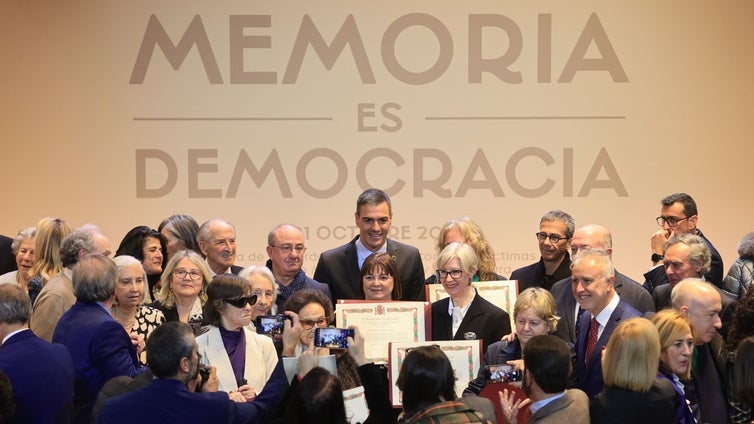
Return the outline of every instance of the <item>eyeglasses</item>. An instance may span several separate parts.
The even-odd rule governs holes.
[[[188,270],[181,268],[177,268],[179,269],[175,269],[173,275],[179,279],[184,279],[187,275],[189,276],[191,280],[197,280],[202,279],[203,275],[200,271],[196,270],[186,271]]]
[[[562,240],[567,240],[571,238],[567,237],[564,237],[557,234],[548,234],[544,232],[539,232],[535,234],[539,242],[544,242],[547,238],[552,244],[556,244],[558,243]]]
[[[665,222],[670,228],[675,227],[679,224],[678,223],[684,220],[688,220],[690,217],[679,218],[673,217],[663,217],[661,216],[656,218],[656,221],[658,225],[662,227]]]
[[[306,251],[306,247],[302,245],[295,245],[297,246],[290,245],[286,245],[274,246],[274,245],[270,247],[281,249],[280,250],[281,252],[285,254],[290,254],[294,249],[296,253],[301,254],[305,252]]]
[[[235,307],[239,308],[243,308],[247,303],[252,306],[256,303],[257,297],[255,294],[250,296],[242,297],[231,299],[223,299],[223,302],[227,303]]]
[[[459,269],[456,269],[447,271],[438,269],[436,272],[441,280],[445,280],[446,279],[448,275],[450,275],[452,279],[456,279],[460,278],[463,274],[463,270]]]
[[[315,325],[320,328],[325,326],[327,324],[327,320],[326,317],[322,317],[315,320],[304,319],[300,320],[301,325],[303,329],[307,330],[312,329]]]

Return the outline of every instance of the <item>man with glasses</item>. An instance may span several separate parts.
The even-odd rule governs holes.
[[[663,262],[664,256],[663,251],[668,240],[673,237],[685,234],[697,235],[703,239],[708,246],[711,256],[711,263],[709,271],[704,274],[705,280],[712,283],[722,289],[723,271],[723,264],[721,256],[712,244],[697,227],[698,219],[697,205],[692,197],[685,193],[676,193],[663,198],[661,202],[661,214],[656,219],[658,225],[663,227],[651,236],[651,247],[652,251],[651,258],[654,267],[644,274],[646,288],[653,292],[655,287],[669,282]]]
[[[575,227],[574,219],[568,214],[559,210],[554,210],[547,213],[541,218],[539,230],[535,235],[537,239],[541,256],[540,261],[512,272],[511,280],[518,280],[519,293],[529,287],[541,287],[550,290],[555,282],[570,277],[570,269],[571,261],[568,251],[570,247]]]
[[[283,311],[283,306],[291,294],[302,289],[314,289],[323,292],[332,301],[332,297],[329,287],[325,284],[316,281],[306,275],[302,268],[306,248],[304,244],[304,236],[302,231],[299,227],[289,224],[279,224],[271,229],[268,235],[268,245],[266,249],[269,259],[265,265],[271,270],[278,286],[278,294],[275,302],[279,311]]]

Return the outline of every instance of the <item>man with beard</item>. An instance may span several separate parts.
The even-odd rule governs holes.
[[[285,303],[290,295],[301,289],[315,289],[321,291],[333,300],[329,287],[306,276],[302,268],[306,248],[304,244],[304,235],[300,228],[289,224],[281,224],[274,227],[268,234],[268,245],[266,250],[269,257],[266,266],[271,270],[278,285],[278,293],[275,302],[278,307],[277,311],[282,311]]]
[[[566,389],[571,371],[570,349],[565,342],[556,336],[550,335],[541,335],[532,337],[525,347],[522,354],[525,367],[522,382],[522,387],[528,398],[522,401],[514,401],[512,393],[509,397],[506,389],[499,397],[503,413],[504,421],[509,424],[516,423],[519,409],[530,403],[532,415],[528,423],[551,423],[556,424],[563,423],[586,424],[590,423],[589,408],[589,400],[586,394],[578,389]]]
[[[221,219],[213,219],[202,224],[197,234],[197,240],[199,247],[207,262],[212,272],[213,276],[218,274],[229,273],[237,275],[244,267],[235,266],[237,248],[235,227],[228,222]]]
[[[147,343],[147,360],[156,378],[146,387],[137,391],[116,397],[106,402],[97,422],[102,423],[122,423],[145,422],[178,423],[200,422],[205,423],[241,423],[265,421],[282,398],[288,386],[281,360],[262,391],[252,402],[233,402],[225,392],[191,393],[198,381],[199,360],[198,347],[191,328],[188,324],[180,322],[170,322],[159,327],[152,333]],[[212,368],[209,380],[216,387],[217,382]]]

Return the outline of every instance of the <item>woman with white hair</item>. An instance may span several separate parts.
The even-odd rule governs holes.
[[[738,244],[738,251],[739,257],[730,268],[723,282],[723,288],[733,295],[735,301],[744,296],[748,287],[754,278],[754,231],[746,234]]]
[[[31,270],[34,265],[35,261],[34,238],[36,234],[36,227],[29,227],[19,231],[12,243],[11,248],[16,261],[17,270],[9,272],[0,276],[0,284],[18,284],[27,294],[29,290],[29,283],[31,279]]]
[[[147,276],[140,260],[131,256],[123,255],[113,258],[118,270],[117,281],[115,287],[115,299],[111,311],[113,318],[121,324],[128,334],[136,333],[145,343],[151,333],[159,326],[166,322],[165,316],[160,310],[143,304],[147,283]],[[146,366],[146,353],[144,350],[139,357],[140,362]]]

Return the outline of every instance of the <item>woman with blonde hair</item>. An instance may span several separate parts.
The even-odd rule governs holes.
[[[679,403],[676,415],[676,423],[685,424],[692,424],[696,422],[686,400],[683,381],[689,380],[691,375],[691,359],[694,348],[692,328],[689,320],[674,309],[665,309],[653,315],[650,319],[657,329],[661,348],[659,370],[658,376],[666,379],[672,383]]]
[[[638,423],[647,424],[656,423],[661,424],[673,422],[678,402],[673,386],[667,379],[656,377],[660,358],[660,341],[657,329],[649,320],[639,317],[621,322],[616,328],[610,338],[602,356],[604,390],[592,400],[590,407],[591,423]]]
[[[540,287],[531,287],[523,291],[518,295],[513,311],[515,330],[517,337],[510,343],[504,340],[495,342],[489,346],[484,354],[483,363],[479,370],[477,378],[469,382],[468,386],[464,391],[464,395],[479,395],[487,383],[487,378],[485,366],[506,364],[512,366],[523,374],[524,366],[522,358],[522,352],[524,347],[531,338],[538,335],[550,334],[555,332],[559,318],[556,314],[556,302],[549,291]]]
[[[488,281],[507,280],[507,278],[496,273],[496,267],[494,251],[485,237],[480,227],[470,218],[466,216],[458,219],[452,219],[445,223],[441,229],[436,245],[437,251],[440,252],[448,245],[454,242],[458,242],[467,244],[473,248],[478,258],[478,269],[474,276],[473,281]],[[439,282],[436,273],[430,276],[425,282],[429,284]]]
[[[202,332],[203,314],[202,308],[207,299],[206,288],[212,277],[210,270],[205,260],[198,254],[191,250],[181,250],[172,255],[165,268],[161,277],[163,284],[155,302],[151,305],[163,312],[167,322],[176,321],[186,322],[191,325],[197,335]]]
[[[62,260],[60,250],[62,242],[73,230],[67,222],[59,218],[49,217],[41,219],[36,226],[37,231],[34,240],[35,262],[29,273],[31,279],[29,283],[29,294],[33,304],[42,288],[52,277],[63,270]]]

